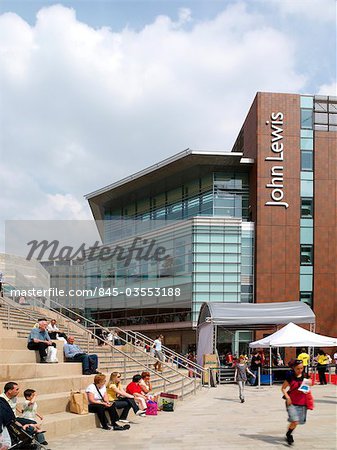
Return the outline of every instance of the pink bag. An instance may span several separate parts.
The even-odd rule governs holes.
[[[148,399],[147,404],[146,415],[157,415],[158,413],[158,406],[156,402],[149,400]]]

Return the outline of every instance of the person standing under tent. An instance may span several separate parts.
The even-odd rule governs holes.
[[[321,385],[326,385],[327,383],[325,374],[328,363],[328,358],[326,354],[323,350],[319,349],[317,353],[317,368],[319,376],[319,381]]]
[[[300,388],[305,378],[303,364],[301,360],[296,360],[289,363],[291,370],[286,374],[286,378],[281,388],[282,393],[284,394],[283,397],[286,401],[286,407],[288,414],[288,422],[290,422],[286,435],[286,441],[291,446],[294,442],[293,433],[298,424],[302,425],[306,422],[307,408],[307,399],[306,397],[308,394],[301,391]],[[307,379],[306,383],[309,387],[311,384],[311,380]]]
[[[256,378],[256,375],[250,371],[246,363],[246,360],[244,355],[240,355],[239,360],[239,361],[235,366],[235,370],[234,381],[238,383],[239,389],[239,396],[241,403],[245,402],[244,394],[244,390],[245,384],[247,380],[247,373],[249,373],[252,377]]]
[[[310,357],[308,353],[306,351],[304,347],[303,349],[302,347],[301,352],[298,356],[297,359],[302,361],[304,370],[305,373],[308,374],[308,369],[310,361]]]

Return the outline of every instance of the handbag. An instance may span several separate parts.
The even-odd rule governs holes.
[[[83,393],[79,391],[72,391],[70,394],[70,401],[69,406],[70,412],[81,415],[88,414],[88,401],[87,396],[83,391]]]
[[[158,414],[158,404],[155,402],[151,400],[149,400],[145,403],[147,403],[146,415],[153,416]]]

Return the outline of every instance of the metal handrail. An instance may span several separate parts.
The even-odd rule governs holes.
[[[204,373],[208,372],[207,371],[206,369],[197,363],[194,362],[174,351],[165,346],[161,345],[165,353],[173,356],[178,359],[179,357],[179,365],[181,365],[188,370],[193,370],[194,367],[197,371]],[[154,340],[143,334],[137,331],[128,330],[128,334],[133,334],[135,339],[138,339],[138,337],[145,342],[149,343],[152,347],[154,343]],[[186,364],[182,364],[181,361],[185,363]],[[190,367],[191,365],[193,368]]]
[[[104,327],[83,316],[54,300],[49,298],[49,302],[52,302],[61,308],[76,316],[80,319],[88,323],[91,323],[94,329],[94,332],[91,332],[87,327],[80,324],[66,315],[50,306],[46,306],[39,298],[35,297],[31,297],[31,299],[38,303],[42,304],[42,309],[49,309],[57,314],[61,315],[64,318],[71,321],[74,324],[81,327],[85,332],[89,333],[97,339],[104,343],[108,343],[112,349],[116,350],[120,353],[125,354],[123,355],[132,359],[147,369],[156,374],[161,378],[165,378],[159,373],[150,368],[148,365],[145,365],[134,359],[111,344],[95,334],[96,328],[101,329],[105,331],[110,331],[110,329]],[[173,367],[168,365],[166,362],[162,362],[163,367],[168,367],[176,373],[180,375],[182,379],[186,378],[190,380],[190,377],[183,374]],[[130,345],[138,352],[140,352],[143,356],[143,351],[129,341],[119,336],[121,340]],[[116,327],[113,328],[116,329],[120,332],[122,332],[131,339],[132,337],[126,331]],[[148,355],[152,360],[157,361],[157,359],[151,355]]]
[[[49,297],[49,301],[64,309],[70,313],[77,316],[79,319],[83,320],[89,324],[89,323],[93,326],[94,330],[97,328],[110,332],[111,329],[116,330],[123,333],[127,336],[130,337],[130,341],[124,339],[120,337],[123,341],[131,345],[139,351],[138,347],[133,345],[131,341],[132,337],[134,339],[139,335],[143,341],[148,341],[152,346],[154,342],[152,339],[146,336],[139,332],[134,332],[131,330],[125,330],[115,326],[110,328],[104,327],[87,318],[54,300]],[[186,370],[193,370],[193,372],[200,375],[200,373],[206,373],[206,371],[203,367],[198,364],[175,352],[167,347],[163,346],[164,352],[179,359],[179,365],[183,366]],[[42,304],[42,307],[45,308],[46,306],[39,298],[35,297],[30,297],[35,301],[37,301]],[[14,286],[7,284],[9,286],[15,290]],[[70,319],[70,317],[63,315],[68,319]],[[85,326],[81,326],[85,329],[88,328]],[[197,370],[195,372],[193,368]],[[57,310],[55,312],[59,313]],[[77,323],[79,325],[83,325],[78,323]]]

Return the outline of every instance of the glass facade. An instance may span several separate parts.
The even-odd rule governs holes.
[[[337,131],[337,97],[329,96],[315,96],[314,101],[314,129],[318,131]]]
[[[212,172],[208,174],[187,182],[175,188],[153,196],[142,198],[131,203],[125,201],[119,208],[112,208],[106,207],[104,213],[104,242],[108,243],[120,233],[119,237],[123,238],[131,231],[125,228],[129,226],[127,222],[121,225],[121,219],[132,219],[135,228],[132,232],[137,233],[137,227],[141,228],[144,222],[153,221],[151,227],[157,226],[164,221],[182,220],[197,216],[220,216],[241,218],[244,222],[248,219],[249,179],[247,173],[235,172]]]
[[[194,248],[193,277],[193,318],[197,320],[202,302],[253,302],[253,267],[254,227],[252,223],[245,223],[216,225],[211,223],[207,225],[196,225],[193,230]]]
[[[94,319],[109,325],[129,325],[159,322],[192,321],[196,324],[201,304],[206,301],[253,302],[254,225],[248,219],[249,178],[247,173],[230,171],[211,171],[210,173],[189,181],[173,189],[131,202],[124,202],[117,208],[106,207],[104,214],[104,244],[113,248],[128,248],[136,238],[140,244],[146,238],[148,243],[154,238],[156,246],[165,249],[165,261],[139,260],[135,251],[128,264],[116,254],[104,261],[100,258],[85,262],[86,286],[92,294],[86,300],[86,314]]]
[[[314,218],[313,214],[314,198],[314,130],[317,129],[315,124],[318,119],[316,112],[316,97],[308,96],[300,96],[301,115],[300,147],[301,163],[301,173],[300,192],[301,196],[300,225],[300,287],[299,300],[313,306],[313,266],[314,262],[313,245],[313,222]]]

